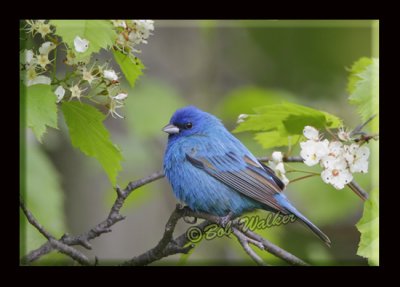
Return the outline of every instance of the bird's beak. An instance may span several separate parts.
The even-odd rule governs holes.
[[[180,132],[179,128],[172,124],[169,124],[167,125],[161,130],[169,134],[176,134]]]

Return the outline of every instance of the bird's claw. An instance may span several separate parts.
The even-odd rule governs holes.
[[[220,218],[219,225],[223,227],[224,229],[226,226],[231,220],[233,216],[233,213],[231,212],[229,212],[228,215],[225,216]]]

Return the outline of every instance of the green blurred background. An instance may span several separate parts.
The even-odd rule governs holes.
[[[160,169],[167,137],[161,130],[177,108],[191,104],[216,115],[221,118],[230,131],[234,128],[239,114],[252,112],[253,107],[287,100],[326,111],[343,118],[347,126],[354,127],[361,122],[354,108],[348,105],[346,90],[347,68],[360,57],[378,57],[377,39],[373,32],[376,21],[202,21],[156,21],[154,35],[149,38],[148,44],[141,46],[142,53],[138,55],[147,68],[133,90],[126,85],[129,94],[123,120],[108,118],[105,123],[112,135],[112,139],[121,149],[125,159],[118,181],[120,187]],[[65,125],[61,124],[60,131],[51,130],[44,136],[44,145],[40,145],[28,129],[26,137],[26,199],[29,207],[41,223],[58,237],[65,232],[76,234],[84,232],[105,218],[116,195],[98,163],[72,148]],[[303,225],[296,223],[258,231],[262,236],[313,265],[367,265],[367,261],[356,255],[359,238],[355,225],[362,215],[362,202],[348,189],[338,191],[322,182],[320,178],[312,178],[290,184],[286,193],[299,210],[323,230],[332,240],[332,247],[328,248]],[[166,180],[162,179],[133,192],[122,212],[128,218],[112,227],[113,231],[94,240],[92,251],[82,250],[91,258],[98,256],[100,264],[114,264],[140,254],[156,245],[161,238],[166,221],[177,203]],[[234,237],[202,241],[190,256],[174,255],[153,264],[159,265],[178,264],[198,265],[211,264],[238,265],[253,265]],[[31,227],[24,224],[25,217],[21,216],[21,252],[29,251],[45,242],[41,235]],[[236,134],[256,156],[269,156],[273,150],[263,150],[254,140],[251,134]],[[35,264],[74,264],[61,254],[52,254]],[[265,252],[258,252],[269,264],[282,265],[287,264]],[[370,175],[362,175],[355,178],[368,191],[370,186]],[[180,222],[176,231],[177,236],[190,226]],[[107,59],[113,55],[103,52],[96,57]],[[266,217],[268,212],[258,212],[259,216]],[[60,68],[62,56],[58,56],[59,64]],[[303,167],[300,163],[291,167]]]

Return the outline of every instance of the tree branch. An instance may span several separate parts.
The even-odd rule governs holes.
[[[258,242],[246,236],[240,231],[236,228],[233,228],[233,232],[234,234],[237,238],[239,242],[242,246],[246,253],[259,265],[263,266],[267,265],[265,263],[255,252],[249,245],[249,243],[255,244],[257,246],[262,249],[264,249],[262,245],[261,244],[261,248],[258,244]]]
[[[87,249],[91,249],[91,244],[88,242],[104,233],[111,232],[111,226],[125,218],[119,212],[124,203],[125,200],[132,191],[142,186],[162,178],[164,175],[162,171],[158,171],[146,177],[134,182],[130,182],[124,190],[117,187],[116,189],[117,193],[117,197],[113,205],[107,218],[85,233],[76,236],[72,236],[68,234],[64,234],[59,241],[67,246],[80,245]],[[32,251],[21,260],[24,262],[30,263],[36,260],[55,249],[50,240],[37,249]]]
[[[81,264],[88,265],[89,261],[86,256],[70,246],[81,245],[87,249],[91,249],[90,241],[104,233],[111,232],[111,227],[118,222],[126,218],[119,213],[127,197],[136,189],[164,177],[163,171],[158,171],[144,178],[129,183],[125,189],[116,188],[117,197],[106,219],[98,224],[88,231],[79,235],[73,236],[65,233],[58,241],[40,225],[21,201],[21,206],[29,222],[38,229],[40,233],[49,240],[37,249],[32,251],[22,259],[22,262],[29,263],[34,261],[54,250],[57,250],[69,256]],[[166,225],[163,236],[156,246],[140,255],[122,263],[122,265],[147,265],[162,258],[175,254],[189,252],[194,246],[184,233],[174,239],[173,235],[177,222],[182,218],[188,223],[194,224],[197,218],[205,219],[205,221],[195,226],[203,231],[210,223],[215,223],[219,225],[224,225],[225,218],[199,212],[195,212],[186,207],[178,206],[171,215]],[[274,255],[290,264],[305,266],[308,264],[295,256],[268,241],[252,231],[248,230],[242,230],[239,220],[233,220],[231,227],[233,233],[248,255],[259,265],[265,265],[265,263],[254,251],[250,246],[251,244]],[[303,162],[302,158],[297,156],[282,159],[286,162]],[[360,193],[366,193],[354,181],[348,186],[355,189]],[[257,159],[262,162],[270,160],[268,157],[261,157]],[[191,222],[187,221],[187,217],[193,217],[195,220]]]
[[[165,231],[162,238],[156,246],[148,251],[121,264],[127,266],[140,266],[147,265],[162,258],[173,254],[182,253],[186,253],[190,251],[194,246],[193,244],[185,247],[186,243],[187,242],[181,241],[179,245],[173,238],[173,233],[175,229],[176,225],[180,218],[184,217],[184,210],[181,205],[178,204],[174,211],[171,215],[165,227]]]
[[[20,206],[28,220],[30,224],[34,226],[43,236],[47,238],[49,245],[50,249],[55,249],[68,256],[83,265],[90,265],[89,259],[85,255],[74,248],[63,243],[55,239],[36,219],[33,215],[26,207],[21,197],[20,198]],[[48,249],[47,245],[45,249]]]

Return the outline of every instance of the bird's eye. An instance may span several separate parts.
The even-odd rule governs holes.
[[[185,124],[185,128],[187,129],[191,129],[192,128],[192,124],[193,123],[189,122]]]

